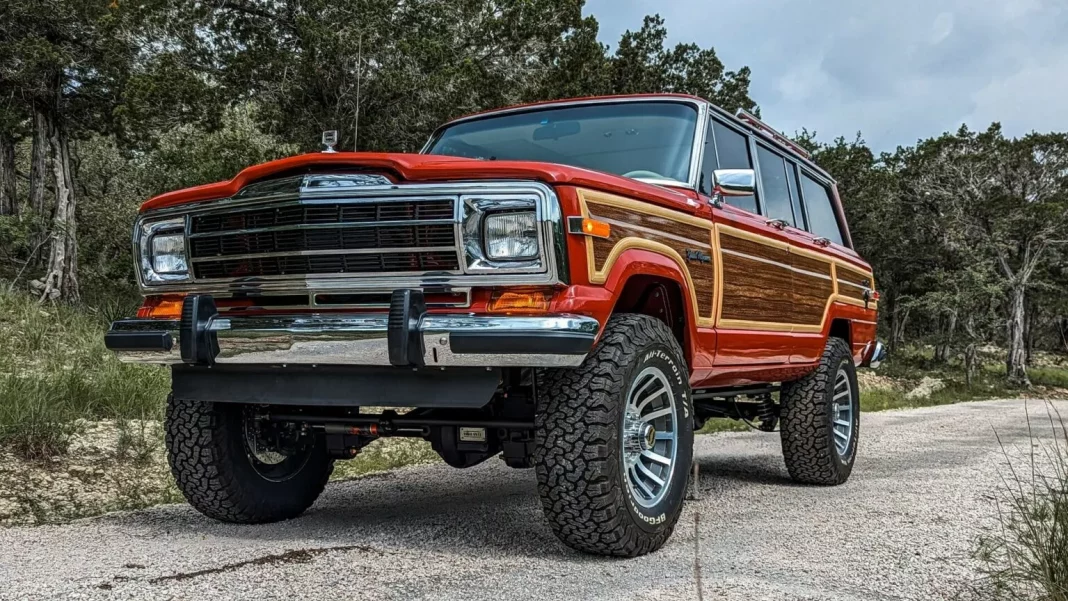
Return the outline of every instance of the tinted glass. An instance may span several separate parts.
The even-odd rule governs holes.
[[[828,189],[822,184],[802,172],[801,182],[804,201],[807,208],[810,222],[809,231],[818,236],[825,237],[838,244],[842,244],[843,240]]]
[[[533,110],[475,119],[446,127],[433,142],[427,153],[490,160],[530,160],[576,166],[629,177],[671,180],[684,183],[689,181],[690,159],[697,122],[697,111],[692,105],[673,102],[628,102],[617,104],[595,104]]]
[[[748,138],[722,124],[717,121],[713,121],[713,132],[715,139],[715,148],[719,169],[752,169],[753,166],[749,150]],[[725,203],[754,213],[758,213],[755,196],[750,196],[729,196],[725,198]]]
[[[771,219],[781,219],[789,225],[795,225],[793,214],[785,159],[781,156],[758,144],[757,154],[760,170],[762,201],[765,210],[764,214]]]

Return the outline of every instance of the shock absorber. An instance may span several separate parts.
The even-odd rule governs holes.
[[[756,409],[755,414],[758,429],[767,432],[773,432],[777,426],[778,416],[778,407],[775,403],[770,394],[765,394],[758,397],[759,403]]]

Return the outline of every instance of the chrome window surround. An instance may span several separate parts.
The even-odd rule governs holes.
[[[138,267],[137,272],[142,286],[190,281],[191,271],[181,273],[163,274],[156,273],[153,267],[152,260],[151,246],[152,240],[156,235],[168,233],[185,233],[186,223],[184,218],[179,217],[150,221],[138,221],[134,231],[135,255]],[[186,244],[185,252],[188,266],[189,257],[188,238]]]
[[[146,277],[142,269],[137,270],[140,287],[143,293],[191,292],[225,295],[307,291],[317,293],[356,291],[382,291],[404,288],[468,289],[473,286],[516,285],[550,285],[564,282],[567,275],[567,262],[563,224],[559,200],[550,186],[535,181],[487,181],[458,183],[366,185],[350,187],[322,187],[302,185],[294,192],[278,191],[278,187],[268,187],[263,195],[245,193],[253,184],[232,197],[146,212],[136,222],[133,234],[133,247],[136,264],[143,264],[142,245],[148,243],[144,233],[159,223],[184,224],[188,257],[192,216],[250,208],[278,203],[311,204],[370,201],[410,201],[414,199],[454,199],[453,223],[456,236],[456,250],[461,261],[461,270],[430,274],[408,273],[328,274],[282,276],[262,276],[221,280],[203,280],[191,277],[177,282],[158,282]],[[468,251],[463,238],[465,211],[468,201],[484,209],[492,202],[517,201],[536,210],[540,246],[539,265],[510,265],[505,262],[477,262],[465,266]],[[303,177],[304,183],[318,175]]]
[[[692,106],[697,112],[697,116],[690,159],[688,182],[663,179],[644,178],[632,178],[638,181],[668,187],[680,187],[697,190],[700,173],[700,165],[706,132],[703,127],[712,105],[706,101],[694,97],[655,96],[627,98],[611,97],[580,100],[568,100],[508,108],[459,118],[445,124],[436,129],[419,153],[426,154],[446,128],[452,125],[465,122],[524,112],[534,112],[548,109],[573,106],[582,106],[604,104],[618,104],[642,102],[677,103]]]

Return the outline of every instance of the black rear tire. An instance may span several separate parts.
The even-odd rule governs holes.
[[[823,485],[838,485],[847,481],[854,465],[860,431],[859,424],[860,406],[855,367],[848,343],[839,338],[831,337],[827,343],[818,368],[801,379],[783,384],[780,396],[781,407],[780,420],[781,441],[785,462],[791,478],[800,483]],[[848,382],[848,419],[851,423],[851,434],[843,452],[839,450],[835,440],[835,384],[840,373]],[[845,412],[838,410],[837,415],[841,416]]]
[[[166,443],[171,470],[178,486],[189,503],[202,514],[220,521],[238,523],[266,523],[294,518],[311,506],[323,490],[333,469],[333,460],[328,456],[322,436],[296,456],[287,456],[278,463],[261,463],[248,448],[245,406],[240,404],[199,402],[169,399],[166,418]]]
[[[548,369],[537,372],[537,404],[534,461],[544,513],[557,537],[575,550],[602,555],[632,557],[658,550],[671,535],[681,512],[693,456],[693,418],[687,365],[680,345],[664,322],[644,315],[621,314],[611,317],[599,343],[579,369]],[[653,372],[663,374],[668,390],[655,398],[658,407],[673,399],[674,461],[670,474],[659,473],[665,483],[656,496],[639,500],[624,464],[623,433],[628,395],[640,374]]]

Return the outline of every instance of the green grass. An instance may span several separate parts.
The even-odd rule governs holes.
[[[969,386],[956,380],[947,380],[945,388],[935,391],[927,397],[907,399],[907,390],[881,388],[862,391],[860,398],[861,411],[880,411],[898,409],[937,406],[979,400],[1008,397],[1015,395],[1018,391],[1006,388],[996,383],[979,383]]]
[[[164,368],[120,363],[102,344],[108,321],[103,315],[62,305],[39,305],[34,298],[25,295],[0,292],[0,444],[26,458],[35,459],[64,453],[71,434],[78,430],[80,419],[97,420],[160,419],[169,385],[169,374]]]
[[[751,429],[745,422],[728,418],[711,418],[706,420],[704,426],[695,434],[706,434],[724,432],[736,432],[747,431]]]
[[[1028,375],[1034,385],[1048,386],[1068,389],[1068,369],[1064,368],[1048,367],[1032,367],[1027,370]]]
[[[375,441],[366,447],[353,459],[335,462],[332,480],[344,480],[412,465],[434,463],[441,461],[439,456],[431,447],[430,443],[420,439],[392,438]]]

